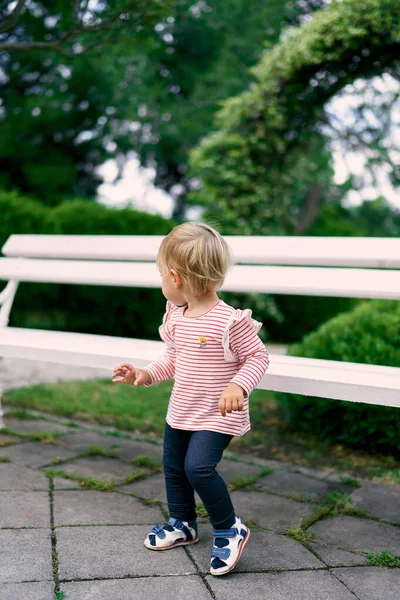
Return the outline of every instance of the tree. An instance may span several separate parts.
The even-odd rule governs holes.
[[[15,52],[23,52],[37,50],[54,51],[71,58],[95,46],[104,46],[114,42],[122,35],[137,35],[145,29],[154,25],[172,5],[171,0],[160,1],[136,0],[127,0],[90,2],[89,0],[74,0],[68,4],[60,0],[54,0],[50,3],[42,1],[17,0],[13,3],[3,0],[0,4],[0,51]],[[42,20],[45,30],[39,35],[32,35],[32,30],[26,25],[33,19]]]
[[[114,154],[117,141],[121,149],[127,149],[128,139],[127,132],[116,130],[114,120],[116,90],[122,76],[118,57],[123,44],[125,54],[142,43],[146,34],[170,8],[172,2],[145,1],[129,1],[89,3],[85,1],[66,3],[59,0],[51,2],[31,2],[18,0],[10,12],[11,2],[0,3],[0,95],[2,99],[0,106],[1,165],[0,186],[6,189],[17,188],[34,196],[49,205],[55,205],[65,198],[81,196],[93,200],[100,179],[96,174],[96,167]]]
[[[226,233],[294,233],[299,230],[299,198],[293,196],[293,188],[303,186],[305,191],[301,199],[303,206],[306,198],[315,203],[312,186],[322,186],[321,172],[318,167],[304,171],[302,164],[311,148],[325,147],[321,127],[325,120],[324,106],[336,93],[357,78],[371,77],[384,71],[399,77],[398,58],[400,54],[400,14],[392,0],[365,0],[360,7],[351,0],[332,0],[326,9],[316,12],[311,20],[296,28],[288,29],[277,45],[265,54],[252,70],[255,80],[245,92],[224,102],[216,118],[216,131],[205,138],[192,154],[192,175],[202,176],[202,189],[192,194],[192,201],[206,205],[206,217],[219,219]]]
[[[135,120],[132,132],[132,144],[143,165],[154,167],[156,174],[155,183],[172,194],[176,201],[175,217],[183,218],[187,193],[196,186],[196,180],[188,171],[188,153],[212,127],[214,116],[223,100],[244,90],[254,78],[249,68],[254,65],[265,52],[276,44],[282,32],[288,24],[298,24],[323,5],[323,0],[299,2],[276,0],[261,3],[255,0],[214,0],[210,3],[187,0],[177,0],[174,16],[157,25],[153,33],[148,36],[145,50],[133,55],[126,69],[126,77],[132,88],[126,108],[126,118]]]

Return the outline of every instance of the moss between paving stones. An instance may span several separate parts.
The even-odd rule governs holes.
[[[362,552],[370,561],[370,565],[381,567],[400,568],[400,559],[396,558],[392,551],[382,551],[375,554],[371,552]]]
[[[275,471],[275,469],[267,466],[262,468],[259,473],[252,477],[237,476],[228,486],[229,491],[233,491],[239,489],[243,489],[252,485],[260,478],[270,474]]]

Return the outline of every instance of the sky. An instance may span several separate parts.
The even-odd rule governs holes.
[[[129,156],[120,179],[115,182],[118,171],[116,161],[108,160],[98,170],[104,181],[98,188],[98,201],[109,206],[123,207],[131,204],[135,208],[148,212],[171,217],[174,203],[172,196],[153,185],[155,170],[141,167],[138,159],[132,150]],[[358,205],[367,200],[373,199],[380,195],[384,196],[391,204],[400,209],[400,191],[393,188],[388,177],[388,165],[376,171],[377,187],[372,186],[364,166],[366,158],[362,152],[347,152],[340,139],[331,139],[335,183],[339,184],[345,181],[350,172],[354,175],[364,175],[366,185],[359,191],[350,191],[344,199],[344,205]],[[373,102],[383,102],[390,93],[400,93],[400,83],[387,74],[371,79],[372,86],[367,87],[367,82],[359,80],[348,86],[325,106],[326,111],[334,116],[336,127],[340,129],[353,124],[356,117],[354,110],[365,96],[366,90],[373,93]],[[397,153],[391,160],[400,160],[400,102],[396,101],[392,109],[391,120],[390,143]],[[190,207],[186,215],[187,220],[195,220],[201,216],[202,208]],[[368,115],[368,110],[365,117],[373,122],[373,113]]]

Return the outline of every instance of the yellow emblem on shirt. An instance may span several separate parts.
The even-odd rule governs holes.
[[[199,343],[200,341],[199,348],[206,348],[207,338],[203,336],[200,336],[198,339]]]

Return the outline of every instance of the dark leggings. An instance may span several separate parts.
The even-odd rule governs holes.
[[[170,516],[185,521],[190,521],[196,519],[194,491],[198,493],[209,515],[211,523],[214,529],[224,529],[232,527],[235,521],[235,511],[226,484],[216,470],[217,465],[221,459],[223,453],[234,436],[207,430],[192,431],[173,428],[166,422],[164,441],[163,461],[169,512]]]

